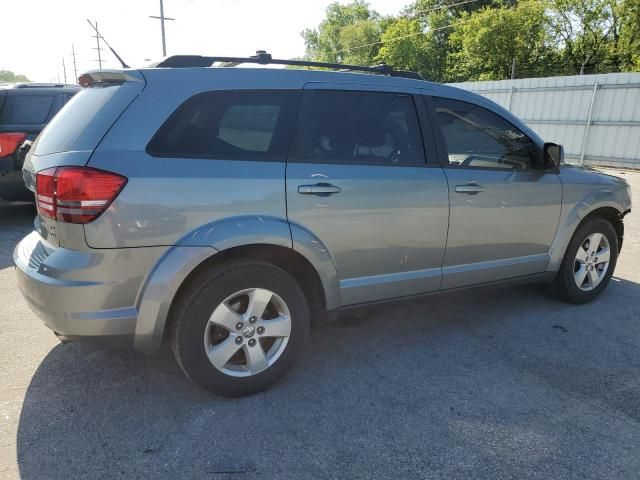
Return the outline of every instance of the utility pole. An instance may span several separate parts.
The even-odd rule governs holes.
[[[161,27],[162,49],[163,57],[166,56],[166,49],[165,26],[165,21],[174,21],[174,18],[166,17],[164,14],[163,0],[160,0],[160,16],[148,16],[151,18],[160,20]]]
[[[95,30],[95,34],[96,35],[92,36],[96,38],[97,47],[94,47],[95,51],[96,49],[98,54],[98,58],[97,60],[99,65],[99,69],[102,70],[102,64],[101,51],[103,50],[100,44],[101,36],[99,33],[97,21],[96,20],[92,26]]]
[[[63,74],[64,82],[66,85],[67,81],[66,68],[64,57],[63,55],[62,60]]]
[[[72,57],[73,61],[74,79],[76,83],[77,81],[78,75],[77,75],[76,56],[74,46],[72,43]]]
[[[511,71],[511,78],[512,80],[515,79],[516,71],[516,59],[514,56],[512,60]]]

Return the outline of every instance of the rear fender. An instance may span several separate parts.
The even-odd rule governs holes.
[[[266,216],[243,216],[229,218],[201,226],[184,236],[161,257],[151,271],[138,297],[137,303],[138,315],[134,345],[135,349],[150,352],[156,351],[161,345],[166,323],[171,305],[181,285],[196,268],[204,262],[214,258],[217,253],[236,247],[251,245],[276,245],[290,248],[294,247],[288,222],[281,218]],[[327,309],[337,308],[339,300],[337,276],[333,262],[321,242],[303,229],[296,227],[296,235],[295,250],[306,258],[316,270],[324,287]]]

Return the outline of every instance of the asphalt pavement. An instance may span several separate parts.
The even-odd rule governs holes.
[[[184,377],[167,349],[156,355],[98,349],[82,344],[63,344],[30,312],[18,292],[10,254],[18,240],[30,230],[34,212],[32,205],[0,205],[0,479],[93,478],[166,478],[229,479],[252,478],[471,478],[636,479],[640,477],[640,208],[627,217],[625,242],[615,275],[607,291],[594,303],[578,306],[558,302],[539,286],[472,290],[361,310],[328,327],[313,330],[306,355],[290,375],[268,392],[241,399],[220,399],[203,392]],[[636,199],[640,199],[640,173],[616,172],[631,181]]]

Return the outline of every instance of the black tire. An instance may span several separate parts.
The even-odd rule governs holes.
[[[214,394],[227,397],[234,397],[248,395],[261,391],[273,385],[287,373],[301,355],[308,337],[310,321],[310,311],[305,294],[294,278],[283,270],[271,264],[256,260],[241,260],[226,262],[203,271],[190,280],[172,308],[170,344],[177,362],[188,377],[204,389]],[[237,292],[251,288],[265,288],[279,296],[286,304],[290,312],[291,328],[289,339],[281,354],[274,363],[264,370],[248,377],[235,377],[224,373],[211,363],[205,351],[204,340],[206,325],[214,309],[230,296]]]
[[[618,237],[612,224],[604,218],[594,217],[584,221],[575,232],[568,246],[561,266],[552,284],[552,290],[560,299],[577,304],[583,304],[591,301],[598,297],[607,286],[615,269],[618,255]],[[595,233],[601,233],[606,237],[609,243],[610,255],[609,264],[605,275],[596,287],[588,291],[581,290],[577,285],[574,276],[575,261],[578,250],[588,237]]]

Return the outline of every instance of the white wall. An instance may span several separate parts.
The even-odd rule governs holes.
[[[487,97],[509,110],[525,122],[545,140],[563,144],[568,162],[579,163],[583,156],[585,164],[640,168],[640,73],[616,73],[608,74],[458,83],[451,85],[472,91]],[[592,99],[593,105],[590,121],[589,115]]]

